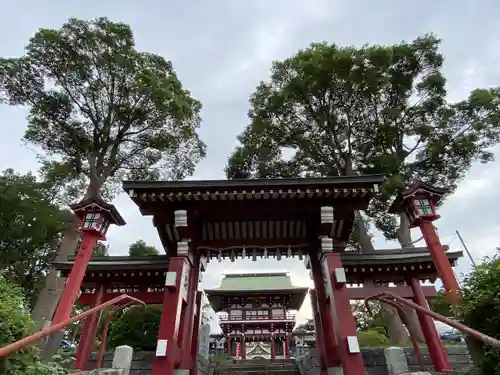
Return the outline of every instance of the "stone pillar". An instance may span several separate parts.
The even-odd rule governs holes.
[[[417,311],[417,315],[419,319],[422,330],[434,368],[435,368],[436,372],[447,372],[452,371],[445,349],[440,338],[433,320],[430,316]],[[427,309],[429,308],[419,280],[418,278],[411,278],[410,283],[416,304]]]
[[[352,313],[346,282],[346,277],[339,253],[332,252],[333,248],[333,243],[331,239],[327,238],[322,238],[322,256],[321,261],[324,271],[328,294],[329,303],[336,333],[338,351],[342,365],[344,375],[357,375],[365,373],[363,358],[361,352],[357,338],[355,319]]]
[[[99,327],[99,323],[102,312],[98,312],[89,317],[84,320],[84,325],[80,341],[77,348],[76,357],[75,368],[83,370],[88,370],[90,357],[95,344]],[[103,301],[104,294],[106,289],[105,285],[101,284],[96,287],[92,304],[89,308],[95,307],[101,304]]]
[[[115,349],[112,365],[112,369],[119,369],[123,370],[122,375],[129,375],[132,361],[133,357],[133,348],[129,346],[123,345],[125,346],[120,346]]]
[[[407,362],[406,356],[403,348],[397,347],[389,347],[384,350],[384,354],[388,371],[388,375],[401,375],[410,373]]]

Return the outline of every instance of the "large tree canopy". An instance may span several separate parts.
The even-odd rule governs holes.
[[[129,256],[135,257],[140,256],[157,255],[160,253],[159,252],[154,246],[150,246],[146,244],[146,242],[142,240],[139,240],[129,246]]]
[[[58,242],[69,218],[69,214],[60,210],[50,202],[50,191],[45,184],[39,183],[31,174],[21,175],[16,173],[12,170],[5,170],[0,175],[0,273],[8,280],[17,284],[24,289],[28,302],[32,303],[43,285],[43,278],[50,268],[50,263],[53,259],[55,246]]]
[[[368,213],[389,238],[398,238],[402,244],[411,244],[404,222],[398,234],[397,218],[385,214],[389,198],[411,181],[417,179],[454,188],[475,160],[488,161],[494,156],[487,149],[499,140],[499,120],[500,88],[474,90],[468,99],[458,103],[446,102],[445,79],[441,72],[443,57],[438,51],[440,41],[433,36],[423,36],[410,43],[404,42],[389,46],[340,47],[334,44],[316,43],[287,59],[273,63],[270,80],[259,85],[250,100],[250,124],[238,138],[241,144],[231,156],[226,170],[229,178],[243,178],[281,176],[332,176],[356,173],[384,173],[388,179],[383,188],[383,196],[373,204]],[[358,213],[357,228],[359,233],[367,230]],[[371,246],[369,236],[360,239],[364,246]]]
[[[42,174],[60,185],[66,199],[80,197],[85,190],[87,195],[103,193],[103,188],[111,188],[116,185],[106,183],[126,178],[135,179],[182,178],[192,173],[197,163],[205,155],[205,145],[198,137],[196,131],[200,124],[200,105],[181,84],[170,62],[157,55],[136,50],[132,30],[127,24],[111,22],[104,17],[89,21],[71,19],[59,29],[40,29],[31,39],[22,58],[0,58],[0,100],[12,105],[24,105],[29,107],[28,126],[24,139],[42,149],[45,158]]]

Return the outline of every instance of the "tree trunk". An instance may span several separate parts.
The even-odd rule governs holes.
[[[100,178],[96,177],[92,177],[90,180],[86,193],[84,198],[95,197],[100,197],[103,184]]]
[[[356,231],[359,242],[361,247],[361,252],[364,253],[374,252],[375,250],[370,236],[368,232],[363,218],[360,212],[356,210],[355,213],[354,226],[354,230]]]
[[[403,309],[408,318],[408,324],[407,328],[411,335],[415,337],[418,342],[422,343],[425,341],[421,327],[418,318],[416,311],[412,308],[408,306],[404,305]],[[399,227],[397,233],[397,239],[400,244],[401,248],[414,248],[413,239],[412,241],[411,231],[409,227],[409,222],[407,217],[404,213],[400,213],[400,222]]]
[[[50,323],[66,281],[64,277],[59,277],[57,272],[53,267],[49,272],[46,278],[45,285],[40,294],[33,310],[32,315],[38,329],[42,329],[45,325]],[[58,249],[55,259],[57,261],[65,261],[69,256],[74,254],[76,250],[80,236],[76,229],[80,225],[80,221],[75,215],[72,221],[64,233],[63,238]]]
[[[397,231],[397,238],[402,248],[413,248],[414,246],[412,238],[411,231],[409,227],[410,223],[406,215],[407,214],[401,213],[399,215],[400,218],[400,222],[399,227]]]
[[[403,323],[396,308],[390,305],[385,303],[381,303],[381,307],[382,317],[387,326],[387,330],[389,338],[390,345],[404,346],[408,344],[409,340],[409,335],[407,331],[404,327]]]

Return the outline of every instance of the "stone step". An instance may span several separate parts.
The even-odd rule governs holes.
[[[254,370],[250,371],[242,370],[232,371],[222,372],[218,371],[217,374],[222,375],[236,374],[241,375],[298,375],[301,373],[296,369],[294,370]]]

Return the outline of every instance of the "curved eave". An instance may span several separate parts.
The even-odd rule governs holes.
[[[309,290],[307,287],[297,287],[297,288],[286,290],[281,289],[279,290],[250,291],[244,290],[235,290],[229,291],[214,289],[205,289],[204,291],[211,305],[215,312],[219,312],[222,311],[221,304],[221,297],[253,296],[278,296],[282,295],[283,296],[292,295],[292,299],[288,309],[293,310],[300,310]]]

